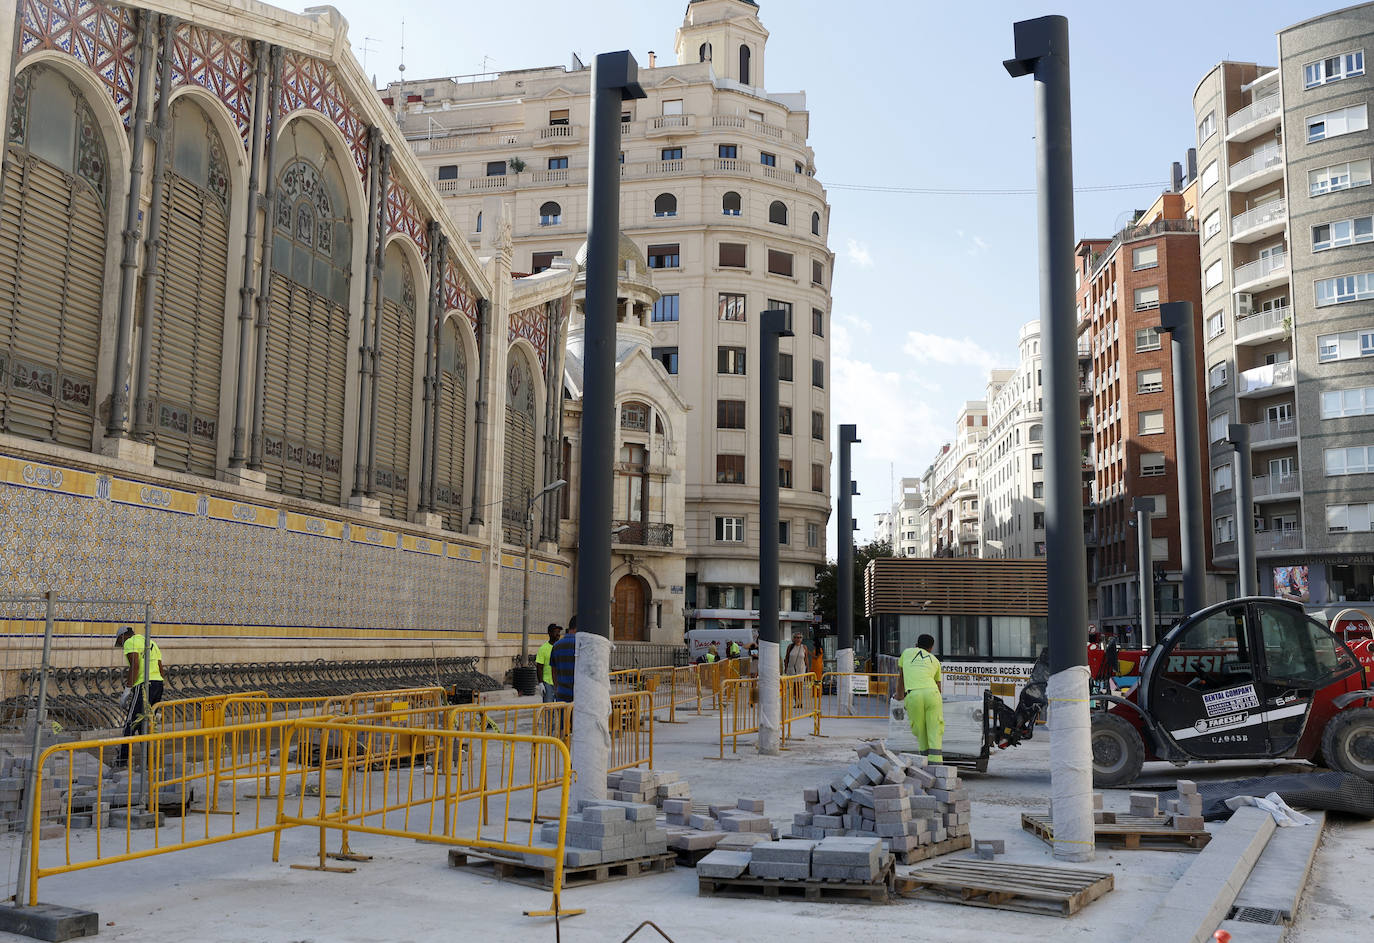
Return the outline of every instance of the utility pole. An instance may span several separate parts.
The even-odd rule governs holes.
[[[1003,64],[1013,78],[1033,74],[1034,84],[1040,278],[1040,315],[1045,353],[1043,362],[1046,396],[1046,523],[1049,569],[1047,590],[1055,611],[1049,634],[1051,766],[1051,792],[1054,857],[1082,862],[1094,858],[1094,821],[1092,807],[1092,756],[1088,697],[1086,556],[1082,534],[1082,497],[1077,366],[1077,332],[1073,278],[1074,258],[1071,110],[1068,18],[1048,16],[1014,23],[1015,56]]]
[[[1200,457],[1193,310],[1192,302],[1166,302],[1159,307],[1160,332],[1170,334],[1173,389],[1174,422],[1180,530],[1183,606],[1185,618],[1205,605],[1205,556],[1203,530],[1207,525],[1202,510],[1202,475]]]
[[[852,445],[859,443],[856,424],[841,424],[839,428],[839,475],[836,487],[838,506],[836,525],[838,547],[837,554],[836,614],[838,691],[841,714],[852,714],[852,678],[854,670],[854,542],[852,516],[852,497],[855,489],[852,480]]]
[[[1155,641],[1154,591],[1152,549],[1152,514],[1155,510],[1154,498],[1134,498],[1131,509],[1136,513],[1136,524],[1138,541],[1140,606],[1142,647],[1150,649]]]
[[[780,594],[779,565],[779,338],[793,335],[786,322],[787,311],[770,308],[760,315],[759,419],[760,441],[759,490],[760,523],[759,532],[759,723],[757,750],[762,755],[778,755],[781,745],[779,598]]]
[[[584,385],[580,489],[576,651],[572,746],[572,762],[577,775],[573,800],[604,798],[609,744],[610,587],[615,433],[615,381],[617,270],[619,231],[621,116],[623,100],[646,97],[637,79],[638,64],[628,50],[598,55],[593,63],[589,193],[590,218],[586,274]]]

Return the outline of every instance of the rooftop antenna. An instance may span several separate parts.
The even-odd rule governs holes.
[[[370,50],[370,44],[380,43],[380,40],[370,37],[364,37],[361,43],[360,48],[362,56],[362,69],[366,74],[368,57]]]
[[[405,41],[404,36],[405,22],[402,18],[401,26],[400,59],[399,70],[403,78],[406,67],[404,63],[405,53]]]
[[[481,60],[480,67],[480,74],[485,74],[488,72],[489,64],[495,61],[488,55],[484,55]]]

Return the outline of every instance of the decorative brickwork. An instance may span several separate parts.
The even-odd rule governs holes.
[[[277,113],[283,116],[298,109],[306,108],[318,111],[339,128],[347,142],[360,175],[366,175],[368,150],[368,128],[335,79],[332,68],[325,62],[295,51],[286,51],[283,60],[281,96]]]
[[[108,90],[126,126],[129,122],[133,93],[134,52],[137,44],[134,14],[130,8],[95,0],[21,0],[22,12],[18,40],[20,56],[39,50],[59,50],[72,56],[89,67],[96,77]]]
[[[250,142],[254,68],[250,40],[182,22],[175,32],[172,51],[172,88],[193,84],[199,85],[211,92],[226,106],[233,119],[246,149]]]

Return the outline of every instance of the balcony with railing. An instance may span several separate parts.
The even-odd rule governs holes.
[[[1231,241],[1237,243],[1249,243],[1282,231],[1286,224],[1286,199],[1277,199],[1232,217],[1230,235]]]
[[[1293,497],[1299,494],[1301,489],[1299,477],[1295,471],[1291,473],[1257,476],[1252,479],[1253,496],[1255,500],[1276,499]]]
[[[980,526],[965,524],[959,527],[958,533],[960,542],[977,542],[980,538]]]
[[[1228,170],[1228,190],[1248,189],[1282,177],[1284,156],[1282,147],[1276,144],[1271,144],[1256,151],[1248,157],[1231,165]]]
[[[1276,530],[1257,531],[1255,535],[1255,549],[1257,553],[1267,553],[1287,551],[1301,549],[1304,544],[1302,527],[1294,527]]]
[[[1253,102],[1228,116],[1226,123],[1226,139],[1231,142],[1238,142],[1252,139],[1276,126],[1280,119],[1280,95],[1275,92]]]
[[[1256,292],[1285,283],[1288,277],[1289,261],[1286,251],[1269,255],[1251,262],[1236,267],[1233,276],[1233,291]]]
[[[1218,540],[1214,542],[1213,549],[1213,555],[1215,559],[1231,559],[1237,557],[1238,552],[1236,540],[1234,538],[1226,540]]]
[[[1288,322],[1291,315],[1291,306],[1286,306],[1264,310],[1238,318],[1235,323],[1236,343],[1243,345],[1258,344],[1281,338],[1287,335],[1289,328]]]
[[[1292,386],[1294,382],[1294,365],[1291,360],[1279,363],[1267,364],[1241,372],[1238,377],[1238,395],[1242,396],[1263,394],[1268,391]]]
[[[536,147],[557,145],[562,146],[580,144],[585,138],[585,130],[581,125],[564,124],[554,125],[538,128],[531,142],[532,146]]]
[[[613,529],[615,543],[623,545],[655,547],[673,547],[674,528],[673,524],[652,522],[647,524],[637,521],[615,521]]]
[[[695,116],[688,114],[679,114],[675,115],[660,115],[651,117],[648,121],[646,127],[646,135],[652,137],[682,133],[693,129],[695,125]]]
[[[1252,448],[1259,447],[1276,447],[1286,445],[1296,440],[1296,420],[1290,418],[1270,420],[1250,424],[1251,442]]]

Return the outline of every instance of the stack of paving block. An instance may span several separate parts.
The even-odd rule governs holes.
[[[663,827],[669,837],[669,848],[683,852],[695,852],[729,846],[748,849],[754,842],[776,839],[777,833],[770,820],[764,813],[764,800],[752,798],[739,798],[734,806],[711,805],[703,812],[693,812],[689,799],[665,799],[663,804],[665,821]]]
[[[656,811],[653,805],[615,800],[582,800],[578,813],[568,815],[565,836],[565,866],[572,867],[604,864],[665,854],[667,850],[668,835],[656,827]],[[559,823],[549,822],[542,825],[540,846],[556,847]],[[536,866],[546,866],[549,860],[547,856],[525,853],[525,863]]]
[[[750,877],[779,880],[827,880],[844,882],[875,883],[881,880],[887,861],[881,841],[875,838],[831,837],[820,840],[790,839],[757,842],[745,851],[719,848],[698,862],[697,869],[699,877],[723,879],[738,879],[747,872]]]
[[[0,833],[22,830],[25,795],[28,787],[30,763],[27,757],[11,756],[0,759]],[[66,755],[60,755],[49,762],[41,787],[39,809],[41,837],[55,837],[62,834],[63,825],[53,823],[59,814],[64,812],[63,798],[58,784],[67,781]]]
[[[1178,799],[1168,800],[1164,811],[1171,827],[1181,830],[1196,831],[1206,828],[1202,810],[1202,798],[1194,781],[1180,780],[1177,783]]]
[[[648,803],[661,807],[666,800],[690,800],[691,793],[689,784],[674,771],[633,768],[608,774],[607,783],[609,797],[617,801]]]

